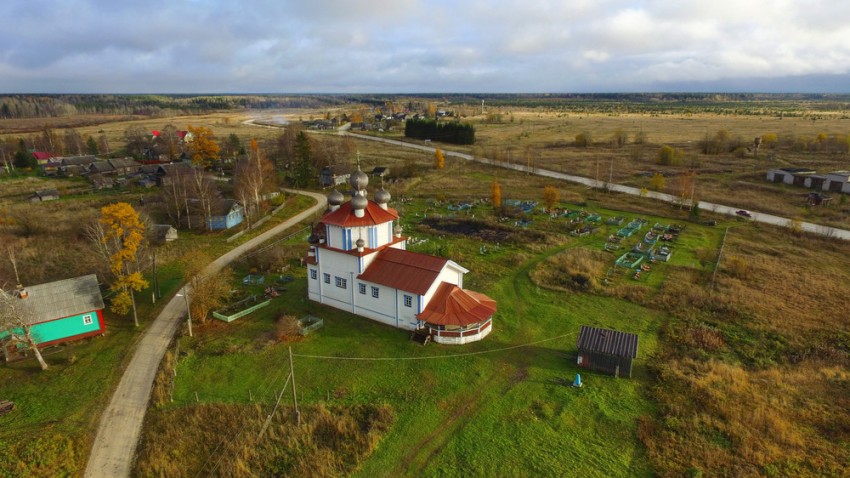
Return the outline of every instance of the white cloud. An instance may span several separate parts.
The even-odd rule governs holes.
[[[695,83],[738,78],[781,78],[794,75],[841,75],[850,72],[850,2],[786,0],[729,0],[695,1],[674,0],[486,1],[465,2],[410,0],[351,1],[206,0],[132,3],[98,0],[8,0],[0,3],[0,16],[9,20],[0,34],[0,92],[27,92],[39,87],[46,92],[70,91],[71,86],[88,92],[175,91],[195,92],[256,91],[581,91],[654,89],[671,81]]]

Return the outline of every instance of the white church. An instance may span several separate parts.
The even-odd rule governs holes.
[[[368,176],[358,168],[351,176],[352,196],[346,203],[344,195],[335,189],[328,197],[328,210],[318,223],[309,239],[310,247],[306,258],[309,299],[389,325],[423,334],[439,344],[462,344],[480,340],[492,332],[492,317],[496,311],[496,302],[486,295],[463,289],[463,275],[469,271],[451,260],[405,250],[407,238],[402,236],[398,212],[387,206],[391,196],[383,187],[375,193],[374,200],[367,199]]]

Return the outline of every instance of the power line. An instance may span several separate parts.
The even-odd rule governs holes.
[[[526,347],[575,335],[575,333],[569,333],[529,343],[489,350],[456,354],[413,357],[353,357],[329,356],[302,354],[291,354],[295,357],[330,360],[370,361],[393,361],[426,360],[463,357],[501,352],[514,349]]]

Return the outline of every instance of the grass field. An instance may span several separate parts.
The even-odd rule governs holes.
[[[196,340],[182,338],[180,348],[187,355],[178,361],[174,403],[152,413],[171,413],[175,408],[190,410],[198,398],[203,403],[247,403],[250,397],[267,407],[288,372],[287,345],[274,342],[276,316],[313,314],[325,319],[325,328],[292,345],[301,403],[335,406],[382,403],[391,406],[397,419],[375,452],[360,466],[358,476],[506,476],[529,475],[652,476],[652,468],[637,435],[637,422],[656,413],[645,392],[653,381],[645,366],[638,366],[634,379],[626,380],[591,373],[583,375],[586,386],[580,390],[567,386],[578,371],[574,363],[578,325],[590,324],[632,331],[641,335],[640,363],[649,360],[658,349],[658,332],[667,315],[614,297],[556,292],[534,285],[528,272],[550,256],[575,247],[601,248],[609,228],[580,239],[566,238],[566,223],[536,212],[535,217],[551,237],[540,244],[505,243],[488,255],[479,254],[479,242],[448,235],[438,241],[462,264],[473,270],[468,284],[493,296],[500,304],[493,332],[485,341],[462,347],[431,345],[423,348],[408,341],[404,332],[307,301],[303,269],[287,292],[271,306],[230,325],[211,322]],[[693,236],[683,235],[683,252],[673,264],[692,262],[686,249],[696,244],[716,246],[721,231],[693,226]],[[415,230],[415,219],[436,208],[428,199],[404,204],[410,231]],[[427,250],[438,242],[435,235],[413,249]],[[489,215],[486,204],[463,217]],[[340,357],[371,357],[377,360],[344,360]],[[145,444],[146,449],[159,447],[156,441]],[[615,213],[599,208],[605,218]],[[422,239],[427,231],[415,232]],[[305,355],[337,358],[312,358]]]
[[[354,405],[385,405],[392,410],[391,426],[374,435],[339,473],[367,476],[841,476],[850,457],[850,350],[844,302],[850,274],[845,266],[850,245],[747,222],[718,218],[717,228],[689,222],[688,212],[638,198],[569,185],[448,158],[444,170],[433,170],[433,155],[370,142],[357,142],[364,170],[381,164],[395,170],[415,163],[419,176],[385,184],[402,216],[406,235],[426,240],[410,249],[448,256],[471,270],[465,284],[500,301],[491,337],[465,347],[416,346],[400,331],[306,301],[302,271],[293,260],[304,252],[306,238],[297,236],[273,248],[277,258],[254,256],[237,264],[237,276],[288,259],[296,279],[272,306],[228,325],[215,321],[197,327],[195,339],[181,338],[174,402],[152,410],[154,423],[203,423],[208,417],[248,410],[268,414],[288,372],[287,344],[293,348],[300,397],[308,413],[323,417],[322,405],[341,418]],[[702,155],[696,143],[722,128],[745,139],[767,133],[813,139],[819,134],[847,134],[848,118],[835,114],[691,114],[680,109],[662,114],[578,113],[551,109],[503,109],[502,123],[475,116],[478,144],[466,151],[514,162],[533,161],[536,166],[594,177],[647,187],[650,179],[637,174],[659,169],[668,174],[666,189],[675,193],[679,172],[697,170],[697,198],[846,228],[850,213],[840,196],[830,208],[803,208],[799,195],[808,191],[764,182],[766,168],[803,165],[825,170],[845,169],[846,155],[781,147],[769,161],[767,147],[758,158],[734,154]],[[110,319],[108,337],[89,340],[47,357],[52,369],[40,374],[29,361],[0,368],[0,392],[22,405],[0,421],[0,476],[52,476],[80,472],[97,415],[136,334],[124,319]],[[516,228],[502,240],[462,236],[427,219],[448,215],[448,202],[488,198],[494,178],[501,186],[503,199],[542,200],[543,186],[556,185],[565,207],[686,225],[670,263],[657,266],[640,282],[618,275],[612,285],[593,292],[563,292],[535,284],[528,275],[579,249],[598,251],[615,228],[604,226],[590,237],[572,238],[565,223],[534,211],[529,228]],[[25,273],[32,276],[85,265],[80,226],[110,195],[82,193],[80,181],[0,177],[0,235],[20,248]],[[564,386],[575,376],[575,339],[580,324],[600,325],[640,333],[641,345],[635,377],[626,381],[586,372],[582,390]],[[273,141],[279,130],[242,125],[250,115],[224,113],[96,124],[72,123],[84,134],[104,133],[120,148],[125,127],[138,121],[151,130],[169,124],[211,126],[220,139],[231,133]],[[187,234],[161,251],[163,292],[177,288],[180,272],[176,262],[188,249],[201,248],[214,255],[227,248],[224,234]],[[280,343],[275,320],[279,314],[308,314],[325,318],[325,327],[302,341]],[[34,209],[19,203],[33,190],[57,186],[66,198]],[[683,164],[662,168],[655,163],[655,151],[665,142],[684,149]],[[650,143],[614,146],[609,139],[620,128],[631,136],[642,130]],[[488,220],[492,214],[485,203],[455,217],[461,221]],[[206,428],[204,440],[242,422],[230,416]],[[290,410],[284,404],[276,416],[277,440],[284,440]],[[576,133],[590,132],[595,140],[588,149],[573,146]],[[251,411],[242,430],[229,435],[247,436],[260,423]],[[718,273],[712,274],[725,227],[730,227]],[[198,452],[206,460],[220,451],[212,443]],[[395,358],[391,360],[343,361],[340,356]],[[164,448],[155,433],[142,446]],[[150,296],[142,294],[139,301],[150,314]],[[317,141],[343,141],[335,136],[311,136]],[[601,255],[606,271],[616,255]],[[0,273],[10,278],[11,270],[3,260]],[[60,399],[44,402],[44,389]]]

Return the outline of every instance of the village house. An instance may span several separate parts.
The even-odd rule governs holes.
[[[374,167],[371,173],[371,177],[383,178],[389,175],[390,171],[388,167],[381,166],[377,166],[375,167]]]
[[[43,202],[55,200],[59,199],[59,194],[58,190],[54,189],[49,189],[45,190],[34,191],[36,192],[28,199],[32,203],[39,202]]]
[[[131,158],[114,158],[111,159],[96,161],[90,164],[88,170],[89,174],[99,174],[106,175],[125,176],[137,172],[140,166],[141,165]]]
[[[65,157],[59,158],[59,171],[61,175],[70,177],[71,176],[78,176],[86,173],[91,165],[98,159],[92,155],[81,156]]]
[[[164,243],[171,242],[178,239],[178,232],[176,228],[170,225],[166,224],[156,224],[152,226],[152,230],[154,241],[161,244]]]
[[[161,164],[156,166],[156,170],[155,174],[156,180],[159,186],[163,187],[171,185],[181,177],[193,174],[193,169],[190,163],[179,162],[177,163]]]
[[[89,275],[26,287],[15,292],[25,323],[31,327],[31,333],[36,343],[40,347],[66,342],[103,334],[105,329],[102,311],[104,305],[96,275]],[[14,330],[0,331],[0,339],[4,340],[3,349],[7,359],[18,352],[6,341],[12,333],[16,335],[22,332]]]
[[[427,336],[435,342],[449,344],[462,344],[483,339],[492,331],[492,318],[496,310],[496,302],[483,294],[463,289],[463,276],[469,271],[452,260],[406,250],[407,238],[402,236],[397,211],[388,207],[390,195],[384,188],[377,191],[372,201],[366,198],[368,176],[359,169],[351,175],[352,197],[346,203],[344,195],[335,189],[328,197],[329,209],[319,221],[309,239],[310,247],[306,260],[308,271],[308,299],[389,325]]]
[[[335,165],[330,165],[323,168],[320,173],[320,185],[324,188],[344,184],[349,180],[350,176],[349,166],[341,164],[337,164]]]
[[[32,154],[36,161],[39,166],[43,166],[50,162],[53,158],[57,157],[53,153],[40,151],[34,151]]]
[[[206,229],[213,231],[230,229],[240,224],[244,221],[244,210],[241,204],[231,199],[217,201],[213,206],[213,213],[208,218],[202,215],[196,214],[189,216],[183,216],[181,219],[181,227],[193,227],[198,228],[202,226]],[[189,199],[188,201],[196,210],[200,203],[198,199]]]

